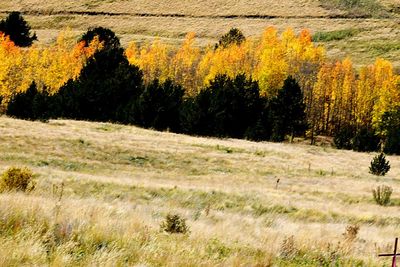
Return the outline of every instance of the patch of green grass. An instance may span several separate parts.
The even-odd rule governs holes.
[[[314,34],[312,38],[313,42],[325,42],[336,41],[345,39],[350,38],[357,35],[357,34],[361,32],[361,30],[359,29],[355,29],[351,28],[351,29],[338,30],[334,31],[322,32],[317,32]]]
[[[378,18],[385,17],[389,17],[390,14],[385,9],[378,1],[374,0],[319,0],[324,8],[333,9],[338,9],[345,12],[347,17],[366,17],[364,18],[373,17]]]

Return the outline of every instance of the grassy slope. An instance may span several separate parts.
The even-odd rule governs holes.
[[[331,57],[342,57],[350,56],[358,65],[372,63],[377,56],[384,57],[393,61],[396,66],[400,66],[400,43],[398,42],[400,35],[399,25],[397,20],[400,4],[398,0],[384,0],[380,1],[390,13],[391,18],[362,19],[330,18],[339,15],[346,15],[346,11],[333,8],[329,9],[323,8],[318,0],[293,0],[277,1],[273,0],[261,1],[252,0],[248,1],[204,0],[168,1],[158,0],[151,1],[143,0],[115,0],[109,1],[87,0],[74,0],[50,1],[28,0],[10,1],[0,0],[0,12],[15,10],[31,12],[27,17],[37,32],[42,42],[46,42],[54,38],[59,30],[69,26],[79,34],[89,26],[104,26],[112,28],[121,36],[124,45],[133,40],[145,41],[158,36],[173,44],[178,44],[188,31],[195,31],[199,37],[199,45],[205,45],[214,41],[232,27],[239,27],[249,36],[259,36],[265,27],[274,25],[281,30],[291,26],[297,30],[304,28],[308,28],[314,32],[321,32],[351,29],[358,29],[360,33],[341,40],[326,42]],[[53,12],[70,12],[77,11],[108,12],[116,14],[116,16],[99,15],[93,16],[78,14],[57,14]],[[231,15],[261,15],[276,16],[273,18],[222,18],[217,16],[228,16]],[[160,14],[180,14],[186,17],[161,17]],[[153,15],[145,17],[137,16],[137,13]]]
[[[375,256],[381,251],[389,251],[392,240],[399,231],[400,186],[399,182],[400,162],[398,157],[389,157],[393,169],[385,178],[376,178],[368,173],[369,163],[373,155],[298,144],[255,143],[241,140],[199,138],[110,124],[58,120],[47,123],[22,121],[0,116],[0,173],[10,166],[29,166],[37,175],[37,188],[29,195],[10,193],[0,194],[0,266],[43,265],[49,262],[55,266],[134,264],[182,266],[197,265],[214,266],[218,264],[231,266],[250,264],[290,266],[315,266],[339,258],[354,266],[354,258],[363,260],[365,265],[375,266],[380,260]],[[170,236],[159,232],[159,224],[167,212],[177,212],[187,218],[192,233],[187,236]],[[384,182],[394,188],[394,206],[384,208],[372,203],[371,189]],[[348,224],[359,224],[360,232],[355,241],[345,241],[343,234]],[[65,185],[61,203],[57,204],[59,187],[63,181]],[[294,244],[282,246],[284,238],[294,236]],[[277,177],[280,181],[279,189],[274,189]]]

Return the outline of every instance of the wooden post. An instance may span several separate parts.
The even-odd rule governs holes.
[[[392,261],[392,267],[396,267],[396,259],[397,247],[398,243],[398,239],[396,236],[395,242],[394,253]]]
[[[397,253],[398,239],[397,237],[395,240],[395,243],[394,250],[393,254],[379,254],[379,257],[387,257],[391,256],[392,258],[392,267],[396,267],[397,266],[396,263],[396,257],[399,256],[400,256],[400,254]]]

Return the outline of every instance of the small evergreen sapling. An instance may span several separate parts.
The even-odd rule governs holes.
[[[172,234],[181,233],[181,234],[185,234],[189,232],[189,228],[186,224],[186,219],[182,218],[180,215],[176,214],[168,214],[165,219],[161,224],[160,227],[162,231]]]
[[[370,173],[379,176],[384,176],[390,169],[390,162],[386,160],[385,155],[382,153],[381,153],[377,156],[375,156],[371,162],[370,171]]]

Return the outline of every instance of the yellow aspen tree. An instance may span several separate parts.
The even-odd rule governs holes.
[[[360,126],[370,126],[372,122],[372,112],[374,108],[374,104],[377,98],[375,88],[375,69],[374,65],[369,65],[371,66],[366,66],[361,68],[359,72],[358,78],[356,82],[355,109],[356,123]]]
[[[253,66],[253,58],[252,49],[253,43],[251,40],[247,40],[238,45],[239,44],[232,44],[227,47],[220,47],[213,51],[208,51],[208,54],[203,58],[203,62],[201,62],[201,66],[207,66],[207,72],[204,78],[204,83],[206,85],[218,75],[220,74],[224,74],[232,78],[240,74],[244,74],[250,77],[252,72]]]
[[[375,63],[375,90],[377,94],[376,102],[374,104],[372,122],[375,126],[380,122],[383,114],[388,111],[391,111],[399,106],[400,100],[399,76],[395,75],[394,73],[392,64],[388,61],[383,59],[378,58]]]
[[[162,44],[160,40],[156,39],[151,45],[148,44],[143,47],[140,52],[140,57],[138,65],[143,72],[144,78],[145,83],[149,83],[154,80],[157,79],[162,82],[169,78],[170,56],[171,50],[172,49],[165,44]]]
[[[255,67],[254,76],[259,83],[260,89],[260,93],[264,96],[268,97],[272,97],[276,95],[279,89],[282,88],[284,81],[288,75],[289,67],[288,63],[285,58],[285,48],[281,41],[278,37],[276,28],[268,27],[262,37],[260,45],[257,49],[256,55],[258,59],[257,66]]]
[[[139,66],[140,64],[140,52],[135,42],[130,42],[128,46],[125,51],[125,54],[128,60],[131,65]]]
[[[198,65],[200,61],[200,57],[201,53],[200,49],[194,46],[195,40],[195,33],[191,32],[187,34],[185,39],[182,45],[172,59],[170,71],[170,77],[178,84],[182,85],[186,91],[186,94],[190,95],[194,95],[197,91],[198,87],[202,85],[200,80],[198,79],[197,74]]]
[[[0,62],[0,94],[3,98],[3,105],[8,102],[12,94],[23,90],[23,75],[24,71],[23,56],[23,51],[12,42],[8,37],[1,33],[0,34],[0,58],[2,59]]]

